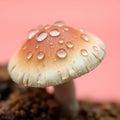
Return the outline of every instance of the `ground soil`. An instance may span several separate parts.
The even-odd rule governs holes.
[[[0,68],[0,120],[120,120],[120,103],[112,102],[95,102],[91,100],[79,100],[80,111],[79,112],[78,116],[72,117],[74,116],[68,116],[63,113],[65,113],[58,102],[54,97],[54,95],[47,93],[45,89],[35,88],[27,88],[19,86],[13,82],[12,81],[9,76],[7,70],[7,66],[5,65],[1,65]]]

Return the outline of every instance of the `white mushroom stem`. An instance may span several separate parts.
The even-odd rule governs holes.
[[[54,85],[55,91],[54,90],[55,97],[58,101],[63,107],[67,112],[71,114],[72,112],[72,115],[77,115],[79,110],[79,107],[78,102],[75,95],[75,89],[73,81],[70,81],[70,82],[55,86]]]

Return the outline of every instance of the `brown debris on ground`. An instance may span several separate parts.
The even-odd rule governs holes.
[[[0,66],[0,120],[120,120],[120,103],[111,102],[107,103],[94,102],[89,100],[85,100],[79,101],[80,107],[79,115],[73,118],[65,115],[63,110],[60,107],[59,103],[55,100],[53,95],[47,93],[45,89],[35,88],[29,88],[21,87],[15,84],[10,78],[7,72],[4,72],[8,70],[6,70],[6,66]]]

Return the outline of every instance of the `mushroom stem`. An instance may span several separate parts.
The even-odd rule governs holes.
[[[78,114],[79,108],[78,102],[75,95],[75,89],[73,81],[70,81],[70,82],[55,86],[54,85],[55,92],[54,90],[55,97],[62,106],[64,110],[66,110],[69,114],[76,115]]]

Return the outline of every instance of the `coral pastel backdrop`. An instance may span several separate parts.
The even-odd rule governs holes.
[[[120,99],[120,41],[120,1],[118,0],[0,0],[0,63],[4,63],[8,61],[10,57],[21,44],[27,37],[27,32],[31,29],[36,27],[41,24],[52,23],[57,20],[64,20],[67,24],[75,27],[79,27],[96,34],[105,42],[107,50],[106,56],[104,60],[96,69],[89,73],[75,80],[76,89],[77,93],[77,97],[82,98],[91,98],[97,100],[115,100],[119,101]]]

